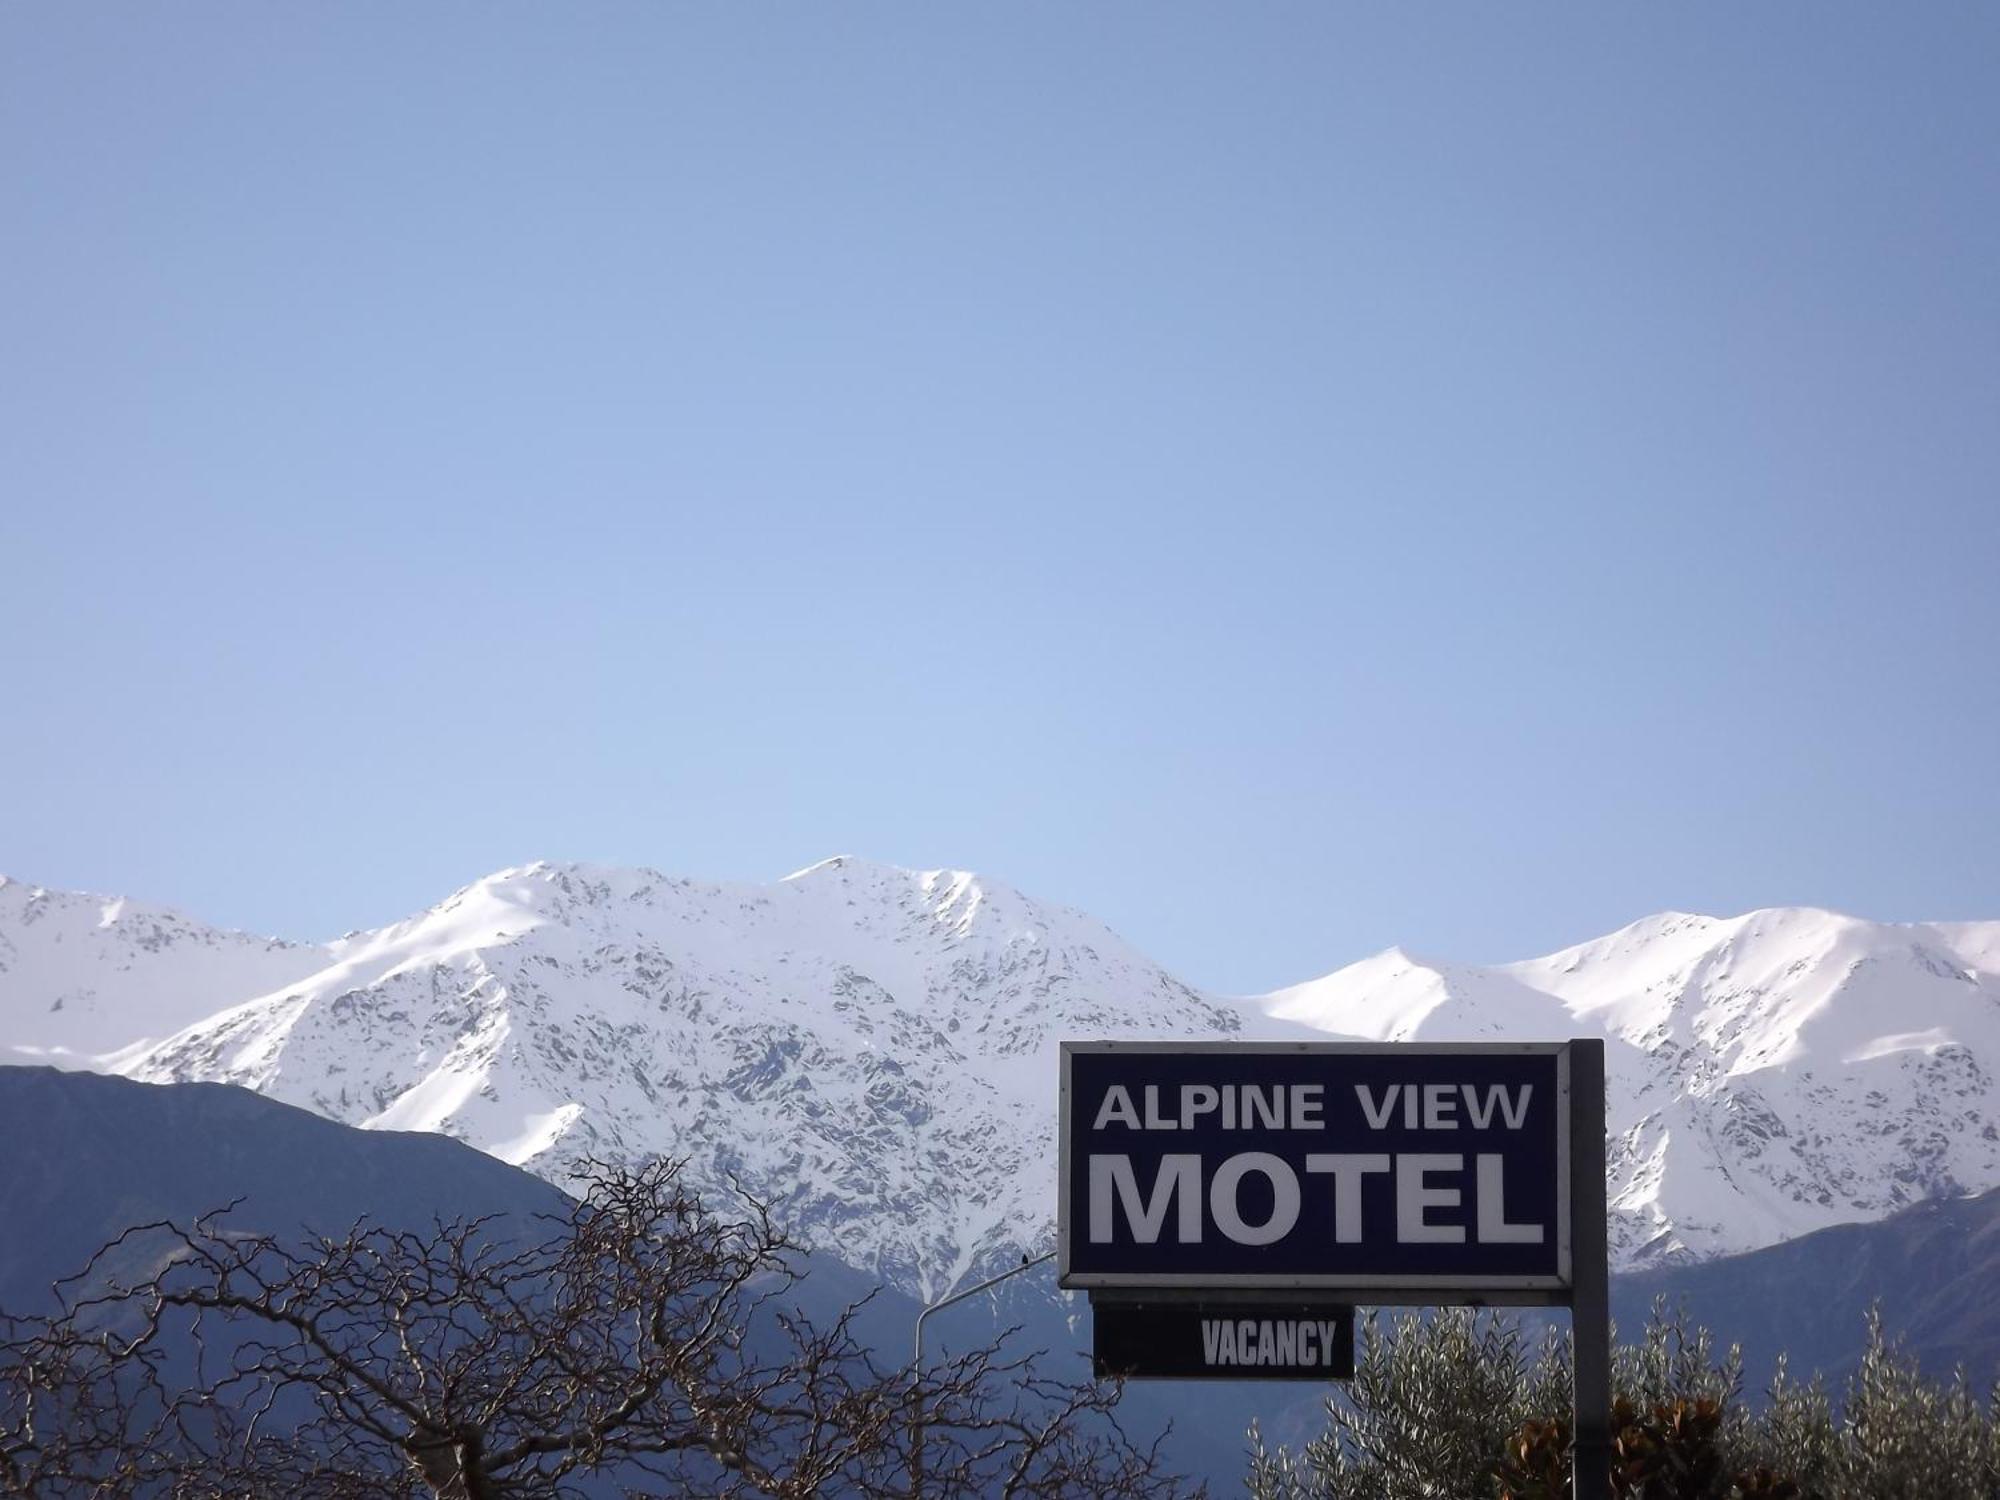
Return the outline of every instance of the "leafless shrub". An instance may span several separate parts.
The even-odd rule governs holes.
[[[185,1225],[155,1222],[120,1235],[69,1283],[60,1315],[0,1327],[0,1483],[6,1493],[45,1497],[282,1495],[292,1500],[435,1496],[463,1500],[599,1495],[913,1496],[912,1432],[925,1419],[923,1495],[1150,1496],[1177,1493],[1154,1448],[1131,1443],[1112,1419],[1116,1387],[1057,1380],[991,1346],[946,1361],[922,1376],[878,1366],[856,1335],[856,1305],[819,1327],[788,1305],[793,1248],[753,1199],[733,1219],[708,1213],[670,1162],[634,1169],[589,1164],[572,1212],[528,1226],[494,1220],[441,1224],[423,1233],[360,1225],[344,1236],[294,1243],[229,1230],[226,1210]],[[119,1278],[111,1270],[136,1258],[152,1270]]]

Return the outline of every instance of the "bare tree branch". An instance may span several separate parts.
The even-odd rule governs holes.
[[[758,1200],[741,1192],[733,1217],[707,1212],[671,1161],[633,1169],[586,1163],[580,1196],[566,1217],[442,1222],[421,1233],[354,1224],[344,1236],[295,1244],[227,1228],[226,1211],[127,1230],[64,1284],[61,1311],[48,1319],[0,1319],[0,1493],[37,1497],[154,1496],[185,1500],[254,1494],[308,1500],[435,1496],[472,1500],[624,1494],[798,1497],[851,1494],[913,1499],[911,1443],[917,1417],[925,1426],[924,1496],[1163,1496],[1182,1492],[1152,1447],[1133,1444],[1112,1419],[1116,1387],[1055,1379],[993,1345],[947,1361],[918,1379],[876,1366],[856,1334],[857,1303],[820,1328],[786,1304],[795,1251]],[[110,1269],[136,1261],[158,1268],[126,1285]]]

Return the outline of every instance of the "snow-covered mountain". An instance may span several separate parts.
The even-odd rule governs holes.
[[[356,1125],[440,1130],[558,1180],[579,1156],[671,1152],[772,1199],[809,1242],[924,1293],[1052,1236],[1056,1042],[1066,1037],[1478,1039],[1603,1034],[1609,1039],[1615,1254],[1625,1265],[1759,1247],[1836,1222],[1875,1218],[1927,1195],[2000,1186],[2000,923],[1886,926],[1815,910],[1773,910],[1728,920],[1667,914],[1540,960],[1487,968],[1426,963],[1395,950],[1270,996],[1224,999],[1185,986],[1091,919],[979,877],[834,859],[767,886],[690,881],[639,870],[539,864],[483,879],[406,922],[315,948],[248,939],[130,904],[0,883],[0,1037],[21,1061],[57,1056],[148,1080],[229,1080]]]
[[[1841,1222],[1875,1219],[1924,1197],[2000,1186],[2000,923],[1884,925],[1812,908],[1762,910],[1729,920],[1669,912],[1542,958],[1489,968],[1427,963],[1395,950],[1262,1000],[1273,1016],[1384,1040],[1483,1039],[1602,1034],[1606,1037],[1613,1256],[1623,1266],[1754,1249]]]
[[[208,1016],[160,1042],[112,1054],[106,1065],[138,1079],[231,1081],[354,1125],[443,1131],[558,1180],[584,1154],[688,1154],[712,1182],[734,1177],[766,1196],[807,1237],[908,1287],[935,1288],[1028,1238],[1045,1239],[1053,1205],[1053,1092],[1057,1041],[1082,1034],[1231,1037],[1246,1023],[1243,1006],[1196,994],[1084,915],[1038,904],[992,881],[833,859],[768,887],[673,879],[648,871],[541,865],[490,876],[408,921],[328,945],[304,974],[214,995]]]
[[[89,1068],[101,1054],[167,1036],[213,1013],[224,1004],[304,979],[327,963],[327,949],[221,931],[161,907],[125,900],[51,890],[0,875],[0,1059]]]

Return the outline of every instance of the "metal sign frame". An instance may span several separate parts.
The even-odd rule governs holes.
[[[1380,1305],[1569,1305],[1576,1269],[1573,1252],[1571,1151],[1572,1147],[1571,1042],[1423,1043],[1091,1041],[1062,1041],[1059,1100],[1058,1283],[1063,1288],[1143,1293],[1159,1299],[1177,1294],[1193,1301],[1218,1289],[1311,1293],[1332,1301],[1348,1291],[1357,1294],[1344,1300]],[[1072,1060],[1077,1054],[1253,1055],[1410,1057],[1415,1054],[1553,1055],[1556,1061],[1557,1271],[1552,1275],[1221,1274],[1072,1272],[1070,1250]]]

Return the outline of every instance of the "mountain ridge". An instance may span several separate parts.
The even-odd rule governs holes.
[[[46,1062],[63,1013],[36,1009],[101,979],[83,1036],[102,1037],[155,964],[172,998],[129,1013],[121,1046],[59,1058],[150,1081],[232,1081],[351,1124],[442,1131],[554,1178],[582,1154],[687,1154],[698,1172],[746,1179],[816,1239],[903,1286],[930,1293],[1052,1240],[1055,1044],[1066,1037],[1457,1040],[1604,1035],[1612,1080],[1610,1157],[1615,1256],[1625,1268],[1743,1251],[1955,1192],[2000,1186],[2000,923],[1882,924],[1814,908],[1771,908],[1729,919],[1665,912],[1539,958],[1488,966],[1420,960],[1396,948],[1264,996],[1219,997],[1189,987],[1092,918],[968,871],[919,871],[837,855],[770,884],[699,881],[639,868],[540,862],[493,873],[397,923],[318,946],[288,945],[135,915],[127,942],[105,899],[45,893],[35,905],[70,912],[61,962],[18,882],[0,882],[0,1018],[12,1056]],[[233,962],[243,971],[234,993],[197,990]],[[153,1024],[200,1010],[163,1037]]]

